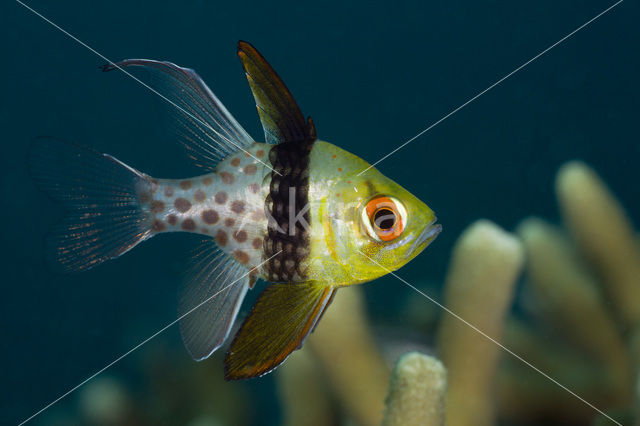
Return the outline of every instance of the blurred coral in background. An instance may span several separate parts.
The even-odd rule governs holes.
[[[556,192],[564,223],[562,227],[533,216],[522,221],[513,235],[487,220],[477,220],[462,233],[454,247],[444,285],[415,283],[422,294],[411,292],[401,313],[414,330],[386,330],[368,319],[362,287],[342,288],[309,342],[273,374],[284,426],[358,425],[408,426],[413,425],[482,426],[487,425],[572,425],[611,424],[610,417],[623,424],[639,424],[637,391],[640,342],[640,249],[636,233],[621,205],[593,170],[578,161],[563,166],[557,176]],[[78,408],[49,417],[46,424],[131,425],[180,424],[195,426],[259,423],[259,414],[242,408],[251,404],[251,396],[242,385],[230,386],[224,382],[218,361],[194,364],[176,349],[159,346],[152,357],[137,359],[146,394],[140,396],[123,381],[104,375],[87,384],[76,400]],[[603,412],[605,416],[521,360],[526,361]],[[439,300],[441,292],[444,310],[427,299]],[[509,355],[501,345],[518,356]]]

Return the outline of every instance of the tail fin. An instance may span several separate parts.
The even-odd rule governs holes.
[[[67,209],[67,214],[51,231],[46,244],[47,256],[55,268],[63,272],[76,272],[89,269],[107,260],[118,257],[151,235],[151,217],[142,207],[143,198],[151,196],[151,183],[148,177],[110,156],[96,152],[90,149],[48,138],[39,138],[32,144],[29,156],[29,163],[32,177],[40,188]]]

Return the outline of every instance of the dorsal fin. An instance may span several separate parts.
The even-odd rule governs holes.
[[[266,143],[298,142],[316,139],[315,128],[311,119],[306,120],[293,97],[279,76],[258,51],[251,44],[239,40],[238,47],[238,55],[241,60],[251,89],[253,94],[265,134]]]
[[[308,123],[308,130],[309,138],[313,140],[315,140],[317,139],[317,135],[314,123],[311,117],[309,116],[307,121]]]

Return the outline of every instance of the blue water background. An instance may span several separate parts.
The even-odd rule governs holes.
[[[112,60],[137,57],[165,60],[196,69],[241,124],[259,141],[263,134],[235,49],[238,39],[249,40],[258,47],[285,80],[305,114],[313,116],[319,136],[374,162],[612,4],[604,1],[475,2],[466,0],[418,2],[216,2],[212,1],[94,2],[32,0],[28,4]],[[18,4],[8,0],[2,7],[2,49],[0,127],[3,131],[0,176],[1,275],[2,373],[0,424],[16,424],[177,317],[175,296],[187,253],[195,241],[188,236],[162,236],[145,243],[122,258],[80,275],[62,276],[51,273],[43,261],[43,240],[47,230],[62,214],[59,208],[36,190],[27,173],[25,160],[28,144],[38,135],[49,135],[87,145],[109,153],[151,175],[162,177],[190,176],[199,173],[160,122],[156,96],[122,74],[98,72],[104,61]],[[637,2],[628,1],[538,59],[380,164],[379,169],[429,204],[437,213],[445,231],[427,251],[399,272],[408,282],[443,280],[451,247],[461,230],[479,217],[489,218],[509,230],[527,215],[559,220],[552,186],[555,172],[566,160],[581,159],[593,166],[611,186],[636,222],[640,224],[640,141],[638,133],[640,102],[639,8]],[[271,375],[263,379],[227,386],[249,391],[248,417],[251,424],[279,424],[279,413]],[[366,285],[368,307],[373,317],[392,323],[409,289],[391,277]],[[107,373],[136,384],[137,362],[128,359],[112,367]],[[175,326],[158,338],[170,348],[182,346]],[[140,361],[155,343],[140,348],[133,358]],[[75,394],[61,402],[73,409]],[[210,360],[222,369],[220,357]]]

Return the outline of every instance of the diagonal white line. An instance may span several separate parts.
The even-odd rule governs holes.
[[[593,22],[623,2],[625,0],[618,0],[618,1],[588,21],[565,36],[542,51],[503,77],[465,102],[429,126],[425,129],[396,148],[392,151],[375,162],[359,173],[358,176],[364,173],[398,151],[436,126],[468,105],[501,83],[525,67],[545,54],[549,51],[563,42]]]
[[[134,80],[160,97],[191,118],[215,133],[217,133],[211,126],[189,112],[138,78],[102,54],[50,20],[20,0],[14,0],[19,4],[36,15],[73,40],[104,60],[109,64],[115,67]],[[246,150],[228,138],[227,139],[230,143],[251,157],[279,175],[281,174]]]
[[[515,69],[419,133],[362,171],[359,175],[365,172],[390,156],[486,93],[519,71],[599,18],[624,1],[620,0],[615,3],[573,31]],[[412,285],[365,254],[360,252],[364,256],[417,292],[513,356],[555,384],[571,394],[616,424],[622,426],[614,420],[605,413],[550,376],[527,361],[446,307]],[[249,274],[248,272],[228,285],[155,333],[50,403],[19,424],[20,426],[28,422],[130,354],[166,330],[210,300]],[[20,0],[15,1],[78,43],[92,52],[184,113],[207,128],[215,132],[209,125],[193,115],[100,53],[65,30]],[[249,153],[232,141],[229,141],[234,145],[273,171],[271,167]],[[279,251],[256,267],[261,266],[280,253]]]
[[[520,361],[581,401],[617,425],[623,426],[604,412],[546,373],[526,360],[522,357],[505,346],[451,310],[411,284],[361,251],[358,250],[362,255],[381,268],[424,297],[487,339]]]
[[[251,269],[243,275],[197,305],[147,338],[131,349],[120,356],[110,363],[105,366],[48,404],[32,415],[21,422],[18,426],[22,426],[58,402],[63,399],[88,382],[141,347],[154,338],[206,303],[251,273]],[[281,250],[252,269],[257,269],[269,261],[282,252]]]

